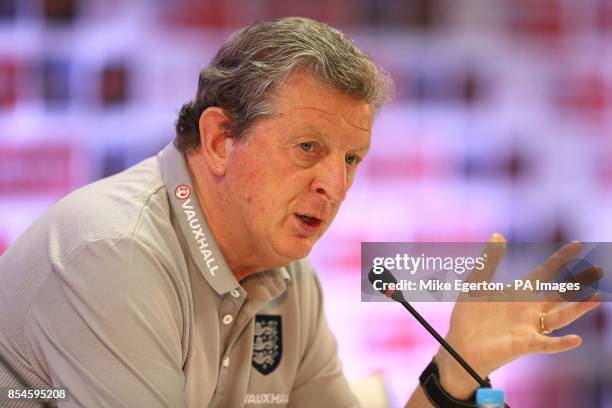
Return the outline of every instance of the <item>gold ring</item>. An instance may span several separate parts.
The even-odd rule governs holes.
[[[547,328],[545,324],[545,320],[546,314],[545,312],[542,312],[540,316],[540,327],[542,331],[542,333],[546,335],[552,333],[552,331]]]

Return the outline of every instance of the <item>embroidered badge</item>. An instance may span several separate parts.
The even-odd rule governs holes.
[[[281,316],[277,315],[255,315],[255,322],[253,352],[252,365],[263,375],[269,374],[277,368],[280,362],[282,355],[282,323]]]
[[[179,199],[184,200],[188,198],[191,194],[191,192],[190,187],[184,184],[180,184],[182,185],[177,186],[175,190],[175,196]]]

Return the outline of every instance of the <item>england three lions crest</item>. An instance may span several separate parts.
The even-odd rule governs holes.
[[[255,322],[252,365],[263,375],[269,374],[277,368],[280,362],[282,355],[282,320],[280,315],[255,315]]]

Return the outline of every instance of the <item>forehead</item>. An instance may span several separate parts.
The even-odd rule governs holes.
[[[338,130],[342,130],[369,137],[372,125],[373,111],[371,105],[364,101],[359,100],[324,85],[308,73],[301,71],[295,71],[289,75],[286,81],[275,94],[274,98],[275,112],[279,117],[287,117],[294,122],[307,122],[312,126],[314,122],[324,127],[332,126]]]

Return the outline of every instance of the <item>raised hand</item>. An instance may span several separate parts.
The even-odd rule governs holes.
[[[539,353],[554,353],[566,351],[579,346],[582,341],[581,337],[575,334],[556,337],[550,333],[570,324],[589,311],[601,304],[601,296],[597,293],[585,301],[575,302],[567,302],[558,292],[542,297],[531,296],[532,301],[494,301],[484,302],[464,301],[460,297],[453,310],[447,340],[483,378],[497,368],[524,355]],[[476,382],[457,364],[445,350],[440,349],[435,358],[440,369],[441,381],[444,388],[456,398],[464,399],[469,397],[477,386]],[[551,281],[567,263],[577,257],[583,246],[576,241],[563,246],[543,263],[523,279]],[[505,251],[505,239],[499,234],[495,234],[485,249],[486,257],[486,267],[481,270],[475,270],[465,279],[469,281],[490,281]],[[600,279],[602,272],[600,268],[593,268],[583,278],[589,281]]]

